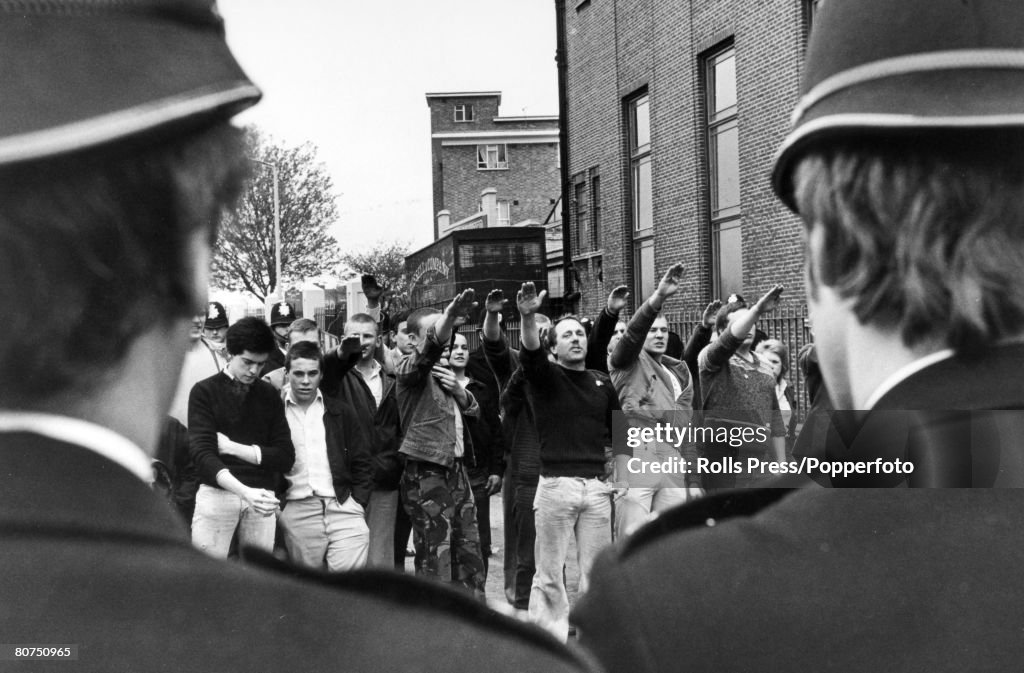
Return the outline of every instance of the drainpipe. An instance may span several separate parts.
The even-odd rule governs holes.
[[[558,76],[559,136],[561,191],[561,216],[563,228],[563,284],[565,297],[569,297],[576,289],[573,282],[572,263],[572,252],[570,248],[569,207],[571,195],[570,190],[568,122],[567,75],[566,14],[566,0],[555,0],[556,16],[556,60]],[[574,301],[568,303],[563,310],[575,312],[577,308]]]

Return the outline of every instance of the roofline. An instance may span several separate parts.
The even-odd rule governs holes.
[[[493,122],[497,123],[504,122],[542,121],[552,121],[556,122],[560,119],[558,115],[534,115],[532,116],[505,116],[493,118]]]
[[[511,129],[509,130],[469,132],[439,132],[430,134],[432,139],[477,139],[503,137],[548,137],[553,135],[557,136],[557,129]]]
[[[451,98],[455,97],[466,98],[470,98],[497,97],[500,105],[502,91],[489,91],[487,92],[427,92],[425,95],[428,101],[433,98]]]

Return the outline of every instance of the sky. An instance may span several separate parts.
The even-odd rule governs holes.
[[[558,114],[554,0],[399,0],[395,2],[342,0],[221,0],[217,3],[226,23],[228,44],[247,73],[265,93],[261,103],[235,118],[238,123],[257,125],[288,146],[312,142],[333,180],[339,208],[339,223],[331,230],[344,250],[364,250],[379,241],[404,241],[414,249],[431,242],[433,229],[429,112],[424,95],[428,92],[463,91],[502,91],[501,116]]]

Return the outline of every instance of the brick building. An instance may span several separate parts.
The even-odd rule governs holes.
[[[499,116],[501,92],[426,93],[431,119],[434,236],[435,240],[454,228],[506,226],[529,223],[542,224],[548,220],[560,194],[559,131],[557,116]]]
[[[589,315],[599,310],[609,289],[619,283],[629,284],[633,297],[646,297],[654,288],[662,270],[678,259],[686,263],[687,284],[668,309],[695,309],[713,298],[739,292],[753,300],[777,281],[786,284],[789,304],[803,303],[799,221],[773,196],[768,177],[775,152],[789,128],[789,115],[797,100],[804,50],[815,1],[801,0],[558,0],[562,95],[567,136],[566,204],[571,256],[583,297],[580,311]]]

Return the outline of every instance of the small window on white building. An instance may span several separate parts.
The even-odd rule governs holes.
[[[483,170],[504,169],[508,169],[507,149],[505,144],[497,144],[493,145],[477,145],[478,169]]]
[[[470,122],[474,120],[474,106],[470,104],[458,104],[454,106],[454,122]]]

